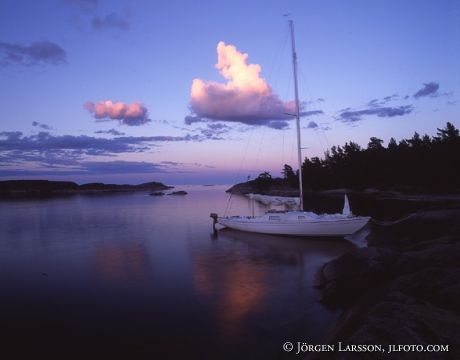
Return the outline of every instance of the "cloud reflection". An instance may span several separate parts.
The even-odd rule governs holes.
[[[266,272],[261,271],[253,264],[245,262],[228,262],[222,261],[219,266],[204,253],[196,253],[193,259],[193,273],[195,285],[200,293],[207,297],[217,296],[217,312],[216,317],[223,335],[226,337],[232,337],[237,335],[247,317],[254,311],[260,308],[269,291]]]

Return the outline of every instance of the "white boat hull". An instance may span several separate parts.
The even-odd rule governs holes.
[[[224,217],[217,218],[217,223],[229,228],[242,231],[258,233],[282,235],[321,237],[341,237],[355,233],[366,225],[369,221],[371,217],[348,217],[340,214],[328,215],[323,216],[314,214],[314,218],[310,215],[313,213],[295,212],[280,213],[272,214],[268,213],[258,217],[244,217],[240,216]]]

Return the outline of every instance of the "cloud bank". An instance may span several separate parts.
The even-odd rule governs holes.
[[[385,107],[378,106],[360,110],[344,109],[339,113],[338,120],[349,123],[352,123],[360,121],[366,116],[371,116],[371,115],[384,118],[388,118],[410,114],[414,109],[412,105],[405,105],[403,106],[394,107],[390,107],[384,106]]]
[[[433,82],[429,82],[431,83],[425,83],[424,86],[413,95],[414,98],[418,98],[427,96],[434,97],[438,96],[439,83]]]
[[[0,66],[17,65],[31,66],[45,64],[58,65],[66,62],[66,53],[64,49],[55,43],[47,41],[40,42],[34,42],[29,45],[7,43],[3,42],[0,42]]]
[[[146,136],[136,137],[120,136],[112,138],[95,137],[84,135],[75,136],[71,135],[53,135],[48,132],[43,131],[35,135],[26,136],[20,131],[0,132],[0,160],[10,162],[14,162],[20,160],[23,156],[27,157],[32,155],[42,157],[48,154],[68,156],[73,158],[78,157],[95,155],[112,156],[116,154],[129,153],[135,153],[152,150],[152,143],[163,142],[202,141],[204,139],[196,135],[174,136]]]
[[[48,132],[42,132],[28,136],[19,131],[2,131],[0,135],[0,178],[26,178],[72,176],[72,181],[79,177],[93,176],[96,181],[101,181],[103,176],[113,175],[118,178],[129,177],[138,174],[144,174],[148,180],[153,173],[179,173],[207,166],[200,164],[181,164],[165,161],[158,163],[139,161],[125,161],[120,157],[124,154],[135,154],[153,151],[158,143],[170,142],[201,141],[205,139],[202,135],[168,136],[144,136],[136,137],[120,136],[107,138],[82,135],[78,136],[68,135],[53,135]],[[112,136],[116,133],[109,132]]]
[[[250,125],[263,125],[278,129],[289,126],[286,120],[292,119],[295,109],[295,102],[283,102],[272,90],[268,83],[261,76],[261,65],[248,63],[248,54],[239,52],[235,46],[226,44],[222,41],[217,44],[218,61],[215,66],[223,77],[228,81],[224,84],[194,78],[191,89],[191,101],[190,106],[193,116],[186,117],[186,122],[191,123],[191,119],[197,121],[201,119],[229,121],[238,122]]]
[[[36,122],[38,121],[33,121],[32,124],[32,126],[42,128],[40,129],[47,130],[51,130],[51,127],[49,125],[42,123]]]
[[[145,136],[137,137],[119,136],[111,138],[96,137],[83,135],[78,136],[68,135],[53,135],[48,132],[43,131],[37,134],[27,136],[19,131],[2,131],[0,135],[0,178],[12,176],[49,176],[83,174],[99,174],[110,173],[127,174],[131,172],[143,172],[166,171],[169,166],[142,162],[129,162],[121,160],[119,156],[125,154],[133,154],[149,152],[158,146],[157,143],[171,142],[202,141],[205,137],[196,135],[174,136]],[[101,158],[109,159],[102,162]]]
[[[310,121],[307,126],[308,129],[317,129],[319,127],[317,123],[314,121]]]
[[[89,101],[84,104],[84,106],[97,120],[118,120],[123,124],[130,126],[137,126],[145,124],[151,121],[148,117],[148,110],[142,103],[138,102],[130,104],[126,104],[122,102],[114,102],[110,100],[108,100],[95,103]]]

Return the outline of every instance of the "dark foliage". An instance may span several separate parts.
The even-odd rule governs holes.
[[[360,189],[371,187],[404,191],[420,191],[451,192],[460,190],[460,139],[459,130],[449,121],[444,129],[437,129],[437,135],[433,137],[426,135],[421,137],[416,131],[411,139],[404,139],[397,143],[395,139],[390,139],[387,147],[383,147],[383,140],[372,136],[366,149],[362,149],[358,144],[351,142],[342,146],[333,146],[330,151],[326,152],[324,160],[317,157],[306,158],[302,166],[304,188],[316,190],[321,190],[341,187]]]

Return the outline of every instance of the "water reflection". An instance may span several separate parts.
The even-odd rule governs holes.
[[[325,262],[354,248],[353,244],[342,239],[305,239],[259,234],[252,234],[226,229],[218,231],[217,237],[207,243],[202,243],[192,248],[192,267],[194,284],[200,295],[214,303],[215,313],[217,325],[223,338],[241,337],[248,328],[248,323],[262,317],[267,311],[273,313],[273,308],[279,308],[280,303],[287,302],[296,290],[306,293],[301,302],[315,302],[313,284],[314,272],[321,263]],[[286,310],[278,309],[284,312],[282,320],[290,317],[295,319],[298,314],[290,313],[290,309]],[[279,322],[268,326],[279,326]]]
[[[205,252],[201,252],[193,256],[193,274],[195,285],[201,295],[213,299],[216,306],[215,312],[218,324],[222,337],[232,337],[238,335],[244,321],[247,316],[258,309],[266,296],[268,292],[268,285],[266,280],[267,274],[258,270],[253,264],[245,262],[222,261],[217,264],[207,256]]]
[[[240,242],[246,244],[248,250],[255,259],[268,261],[276,265],[281,265],[302,266],[312,261],[316,262],[338,256],[356,247],[355,245],[345,239],[335,238],[308,238],[249,233],[228,229],[223,229],[218,232],[218,239],[223,241],[227,240]]]
[[[142,244],[135,243],[122,245],[118,244],[104,244],[95,249],[93,261],[94,261],[94,270],[95,274],[104,280],[112,282],[127,282],[144,278],[150,273],[151,269],[149,258],[145,248]]]

